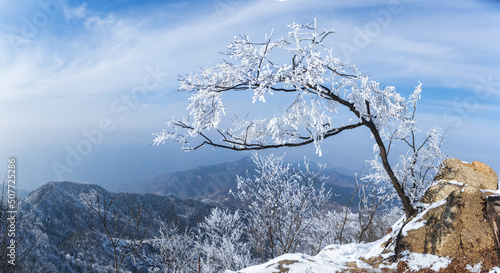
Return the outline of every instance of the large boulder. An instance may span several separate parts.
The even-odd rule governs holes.
[[[471,163],[464,162],[458,159],[452,158],[444,161],[439,172],[434,179],[437,181],[456,181],[485,190],[498,190],[498,178],[496,172],[487,165],[478,161],[474,161]]]
[[[490,220],[486,213],[486,196],[497,189],[498,178],[495,172],[488,166],[480,162],[466,163],[456,159],[449,159],[444,162],[439,174],[435,178],[436,184],[429,189],[422,199],[425,210],[412,219],[403,229],[403,235],[399,243],[402,251],[406,250],[416,253],[433,254],[439,256],[446,256],[468,264],[477,264],[481,262],[484,269],[499,265],[500,258],[493,228]]]

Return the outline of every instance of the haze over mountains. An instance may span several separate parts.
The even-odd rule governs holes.
[[[21,147],[14,147],[0,146],[0,152],[5,158],[15,156],[18,163],[18,185],[21,189],[32,191],[48,181],[78,181],[98,184],[109,190],[117,190],[124,183],[139,182],[164,173],[193,168],[206,163],[209,157],[212,164],[239,159],[244,155],[240,153],[232,153],[222,150],[217,152],[217,157],[210,156],[211,149],[197,151],[196,153],[187,153],[183,151],[176,145],[149,146],[142,143],[125,143],[127,144],[114,145],[102,144],[93,148],[89,155],[83,156],[78,164],[73,164],[76,160],[73,152],[76,150],[74,145],[55,144],[40,146],[35,144]],[[60,164],[61,172],[59,176],[54,168],[54,164]],[[68,165],[67,158],[72,161]]]
[[[77,181],[97,184],[109,190],[116,191],[126,191],[136,184],[140,184],[144,181],[151,181],[162,175],[179,171],[184,171],[196,168],[200,166],[206,166],[238,160],[244,157],[249,157],[252,153],[244,153],[218,149],[201,149],[194,152],[183,152],[175,142],[158,146],[149,146],[143,143],[125,143],[127,144],[114,145],[102,144],[93,148],[88,155],[80,156],[80,162],[68,164],[67,160],[75,161],[75,145],[53,144],[44,146],[34,145],[19,147],[0,146],[0,154],[6,157],[15,156],[17,160],[19,188],[30,192],[48,181]],[[279,155],[288,152],[284,161],[295,162],[302,161],[304,154],[300,152],[296,154],[292,152],[283,150],[272,151]],[[328,169],[349,176],[354,175],[354,170],[332,168],[329,163]],[[243,175],[246,169],[254,169],[253,168],[244,168],[234,174]],[[59,176],[54,166],[61,166]],[[146,192],[137,187],[137,192]],[[358,165],[351,168],[357,169]]]
[[[236,176],[251,177],[256,176],[255,165],[250,157],[246,157],[235,161],[226,162],[207,166],[197,167],[193,169],[163,174],[157,176],[139,183],[130,184],[120,188],[120,191],[140,193],[151,193],[163,195],[168,194],[172,194],[182,199],[190,198],[203,199],[209,199],[234,205],[238,205],[229,193],[230,190],[236,191],[237,187]],[[349,201],[354,191],[354,178],[332,170],[325,170],[324,173],[327,178],[323,181],[326,188],[332,190],[332,201],[345,206]],[[310,162],[310,167],[314,169],[314,164]],[[293,168],[297,168],[297,164],[292,164]],[[358,203],[354,202],[353,205]]]

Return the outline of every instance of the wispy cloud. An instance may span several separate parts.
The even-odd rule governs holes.
[[[402,52],[408,54],[424,57],[433,57],[438,56],[447,58],[451,58],[454,48],[453,46],[447,45],[439,44],[428,41],[425,42],[413,40],[404,37],[392,36],[388,35],[382,37],[374,42],[378,45],[385,48],[386,50],[394,52]]]
[[[316,18],[320,27],[337,29],[332,45],[338,42],[353,43],[357,29],[363,30],[368,23],[376,21],[374,15],[387,9],[389,1],[317,1],[292,0],[288,1],[228,1],[223,9],[214,2],[206,2],[202,8],[179,3],[144,11],[130,12],[99,10],[84,4],[59,6],[57,12],[43,28],[39,28],[35,38],[22,37],[23,18],[32,18],[34,13],[44,10],[35,3],[33,9],[22,11],[3,1],[0,6],[18,13],[15,20],[0,19],[1,32],[4,39],[0,39],[0,81],[2,88],[0,92],[0,116],[13,116],[17,127],[30,128],[35,125],[40,127],[75,128],[92,127],[101,118],[110,115],[110,103],[131,92],[133,87],[141,83],[148,67],[159,65],[167,76],[157,89],[149,93],[140,114],[130,116],[126,122],[152,128],[152,132],[161,127],[158,121],[167,119],[175,112],[170,111],[172,96],[177,87],[176,76],[212,64],[223,58],[219,54],[234,35],[247,34],[254,40],[260,40],[274,28],[276,35],[287,35],[286,25],[292,22],[309,22]],[[392,15],[389,25],[382,26],[378,34],[370,39],[369,44],[353,54],[352,61],[375,78],[388,84],[412,86],[419,80],[428,86],[462,88],[464,92],[472,92],[478,83],[478,75],[496,72],[492,59],[499,58],[498,37],[490,34],[500,25],[500,20],[492,13],[471,2],[466,2],[474,12],[460,8],[450,1],[436,5],[437,10],[451,8],[447,17],[432,11],[434,4],[425,0],[402,4],[400,13]],[[0,120],[0,126],[14,126],[12,120]],[[431,11],[426,18],[418,11],[423,9]],[[0,138],[1,143],[10,143],[14,138]],[[500,82],[500,75],[492,74],[493,79]],[[57,143],[58,137],[53,135],[53,141]],[[37,141],[35,134],[30,141]]]

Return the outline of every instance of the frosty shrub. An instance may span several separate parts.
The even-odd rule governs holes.
[[[98,189],[92,197],[84,197],[84,200],[90,209],[97,215],[103,231],[113,249],[113,266],[116,273],[120,272],[120,268],[124,263],[125,260],[137,254],[141,247],[147,232],[151,226],[151,224],[141,232],[140,226],[142,225],[144,220],[142,214],[145,204],[139,205],[132,205],[123,217],[120,213],[120,208],[115,201],[115,196],[109,196],[103,191]]]
[[[327,210],[320,211],[317,217],[313,219],[307,233],[304,236],[302,251],[307,254],[314,255],[321,251],[326,246],[331,244],[350,243],[355,242],[359,236],[360,230],[357,220],[357,215],[353,213],[349,208],[344,207],[342,212],[339,212]],[[344,232],[342,235],[342,241],[340,238],[340,232],[343,222],[344,224]]]
[[[149,272],[154,273],[185,273],[198,272],[198,253],[196,250],[196,243],[193,235],[190,229],[186,229],[183,233],[179,231],[177,226],[173,225],[171,228],[165,222],[160,222],[161,226],[160,231],[160,236],[154,240],[153,245],[158,249],[159,253],[155,258],[156,259],[155,264],[158,266],[150,269]]]
[[[290,164],[283,163],[283,156],[259,156],[255,153],[253,159],[256,166],[257,175],[253,177],[237,177],[238,191],[231,193],[244,204],[248,210],[248,221],[249,239],[254,255],[264,260],[286,253],[291,253],[311,248],[306,238],[314,231],[313,223],[318,216],[321,208],[330,198],[331,193],[325,190],[322,180],[325,178],[321,173],[325,166],[319,164],[320,170],[316,172],[309,169],[309,162],[305,160],[303,168],[293,169]]]
[[[201,261],[201,266],[202,272],[223,272],[227,269],[232,270],[237,270],[251,265],[250,247],[247,243],[243,242],[243,236],[246,232],[246,227],[238,209],[233,213],[227,210],[222,210],[215,207],[207,218],[203,222],[198,225],[199,231],[197,238],[197,244],[202,256]]]

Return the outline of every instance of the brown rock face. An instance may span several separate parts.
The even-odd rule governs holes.
[[[419,214],[420,220],[412,220],[418,222],[424,221],[422,227],[407,231],[407,235],[400,240],[401,249],[419,253],[428,253],[440,256],[447,256],[471,264],[482,263],[484,269],[499,265],[500,261],[494,233],[486,213],[486,196],[480,189],[497,190],[497,175],[491,168],[481,162],[464,163],[457,159],[450,159],[445,161],[440,173],[436,176],[435,180],[440,182],[429,189],[423,197],[422,202],[429,204],[444,200],[440,206],[434,205],[425,213]],[[446,182],[453,180],[464,183],[464,186]]]
[[[449,196],[449,194],[457,190],[460,190],[464,187],[455,184],[451,184],[445,181],[442,181],[437,184],[429,188],[421,200],[421,202],[428,204],[430,204],[444,199]]]
[[[472,163],[464,163],[458,159],[452,158],[444,161],[440,171],[436,176],[435,179],[437,181],[443,180],[450,181],[454,180],[462,183],[477,187],[481,189],[496,190],[498,189],[498,178],[496,173],[490,167],[483,163],[476,161]]]

